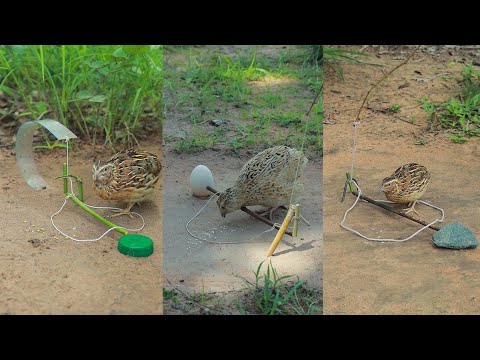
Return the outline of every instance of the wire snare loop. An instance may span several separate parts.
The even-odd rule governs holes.
[[[68,180],[70,184],[70,190],[68,194],[65,198],[63,204],[60,209],[51,216],[51,222],[53,227],[61,234],[67,238],[75,241],[82,242],[88,242],[97,241],[101,239],[111,231],[118,229],[123,229],[129,231],[141,231],[145,225],[145,221],[143,217],[139,214],[135,212],[130,212],[141,218],[142,222],[142,227],[135,229],[129,229],[122,226],[115,226],[111,227],[106,231],[99,237],[94,239],[77,239],[65,233],[58,228],[54,223],[53,218],[62,211],[66,204],[69,198],[75,198],[75,202],[78,202],[89,208],[96,209],[102,209],[121,210],[123,209],[112,207],[106,207],[94,206],[87,204],[80,199],[76,196],[73,190],[73,182],[71,178],[75,176],[69,174],[69,138],[67,137],[65,141],[66,145],[66,174],[65,176]],[[64,178],[64,176],[61,177]]]

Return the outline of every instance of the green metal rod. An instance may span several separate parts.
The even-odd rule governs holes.
[[[117,231],[124,235],[128,235],[128,231],[122,228],[118,228],[118,226],[104,218],[88,207],[83,203],[83,183],[80,177],[70,176],[76,179],[77,184],[78,192],[79,193],[78,198],[73,194],[68,192],[68,180],[67,165],[65,162],[63,165],[63,173],[64,193],[71,198],[73,202],[79,206],[88,213],[106,225],[113,228]]]
[[[351,175],[350,173],[346,173],[347,180],[349,181],[349,189],[351,193],[352,191],[352,194],[355,190],[351,181]]]
[[[83,209],[88,213],[106,225],[110,227],[114,227],[116,231],[120,232],[122,234],[127,235],[128,231],[122,228],[118,228],[117,225],[111,222],[104,218],[88,207],[73,194],[69,193],[66,194],[72,199],[72,201]]]
[[[64,193],[67,194],[68,194],[68,182],[67,175],[68,177],[67,170],[67,164],[65,163],[63,163],[63,179]]]

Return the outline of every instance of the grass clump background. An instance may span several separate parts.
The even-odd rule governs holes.
[[[166,95],[165,108],[165,116],[169,118],[169,126],[182,130],[165,138],[167,142],[173,142],[176,150],[184,152],[199,151],[212,148],[225,148],[235,150],[245,148],[264,148],[280,144],[300,148],[305,134],[304,152],[319,155],[322,151],[323,113],[321,96],[308,118],[304,115],[321,87],[323,80],[322,67],[320,63],[321,46],[166,46],[165,51],[165,64],[164,91]],[[218,126],[211,123],[219,120],[222,125]]]
[[[113,45],[98,46],[90,45],[47,46],[37,45],[1,45],[0,50],[0,102],[0,118],[11,127],[16,127],[25,120],[47,118],[57,120],[81,137],[106,144],[124,143],[133,144],[137,132],[141,130],[150,130],[161,123],[163,64],[163,50],[161,46],[138,45],[127,46]]]
[[[480,136],[480,71],[473,68],[474,66],[470,65],[463,68],[461,74],[461,78],[459,81],[461,87],[459,93],[448,101],[440,103],[436,103],[429,101],[427,97],[424,97],[420,100],[427,115],[428,127],[440,127],[449,131],[451,140],[458,143],[464,143],[468,141],[470,137],[476,136]]]

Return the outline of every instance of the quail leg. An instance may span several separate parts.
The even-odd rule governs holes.
[[[261,216],[266,217],[271,221],[273,221],[273,214],[277,209],[282,208],[286,210],[288,210],[288,208],[283,205],[279,206],[270,208],[266,210],[256,211],[257,214]]]
[[[112,219],[114,217],[125,215],[129,215],[128,216],[133,219],[134,217],[131,213],[130,211],[134,204],[135,203],[132,203],[128,204],[127,208],[123,210],[112,210],[112,212],[117,212],[117,214],[111,215]]]
[[[410,206],[406,212],[404,213],[407,214],[410,212],[413,212],[417,214],[418,216],[419,214],[414,208],[414,207],[416,203],[416,201],[414,201],[410,203],[409,206]],[[411,207],[410,205],[411,203]]]

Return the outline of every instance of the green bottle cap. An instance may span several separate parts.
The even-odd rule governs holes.
[[[128,256],[139,257],[146,257],[150,256],[153,252],[153,243],[152,239],[144,235],[138,234],[128,234],[121,237],[118,242],[118,250],[123,254]]]

